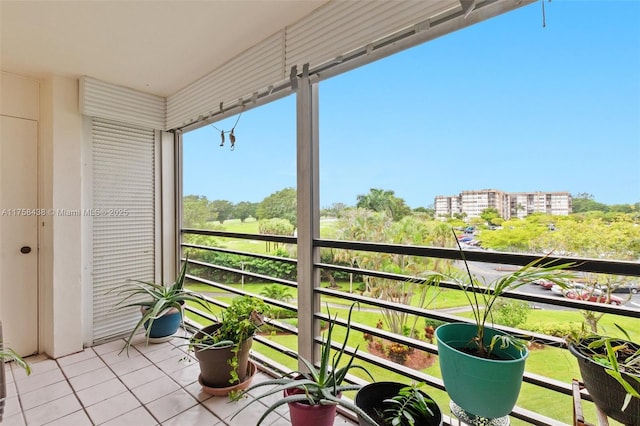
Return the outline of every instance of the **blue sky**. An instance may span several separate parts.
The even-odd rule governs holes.
[[[511,192],[550,191],[593,194],[595,200],[608,204],[640,202],[640,0],[555,1],[545,4],[547,26],[543,29],[541,7],[539,2],[448,35],[320,83],[320,202],[323,207],[339,202],[354,206],[357,195],[368,193],[370,188],[392,190],[412,207],[431,206],[436,195],[455,195],[464,190],[495,189]],[[236,128],[236,150],[219,146],[219,132],[210,125],[184,135],[184,194],[206,195],[208,199],[257,202],[286,187],[295,187],[295,98],[291,96],[243,113]],[[213,124],[228,131],[237,120],[237,116]]]

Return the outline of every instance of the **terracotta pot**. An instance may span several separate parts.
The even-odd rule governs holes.
[[[233,370],[228,361],[233,358],[234,354],[231,347],[224,347],[222,348],[214,348],[202,350],[195,349],[195,355],[199,362],[201,371],[200,378],[203,386],[214,388],[225,388],[230,386],[232,378],[231,373]],[[243,382],[249,373],[249,354],[252,344],[253,338],[249,337],[240,345],[240,349],[238,353],[238,366],[237,373],[240,382]],[[210,334],[220,327],[219,323],[202,328],[203,332]],[[198,338],[204,337],[203,333],[200,331],[194,336]]]
[[[224,387],[210,387],[205,385],[202,381],[201,377],[198,378],[199,382],[202,387],[203,391],[208,394],[215,396],[224,396],[228,395],[233,391],[238,391],[246,389],[250,384],[257,371],[257,367],[255,363],[249,361],[249,368],[247,376],[243,381],[237,384]]]
[[[290,418],[292,426],[333,426],[336,415],[336,405],[311,405],[299,402],[288,403],[289,407]],[[286,397],[291,395],[304,393],[303,391],[298,389],[293,388],[284,390],[284,396]]]

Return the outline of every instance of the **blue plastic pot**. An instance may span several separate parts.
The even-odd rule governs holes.
[[[182,318],[182,311],[174,308],[166,314],[154,320],[151,325],[151,329],[149,333],[149,338],[158,338],[167,337],[175,334],[180,326]],[[148,327],[148,321],[143,324],[146,330]]]

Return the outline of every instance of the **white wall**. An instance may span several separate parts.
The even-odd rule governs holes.
[[[38,169],[38,209],[69,210],[82,209],[82,119],[78,109],[78,83],[76,79],[55,76],[38,80],[2,71],[2,89],[0,96],[3,114],[38,121],[39,132],[37,165]],[[38,275],[39,351],[55,358],[82,350],[83,346],[82,326],[83,322],[82,303],[82,266],[85,258],[81,241],[82,217],[48,214],[40,217],[39,228],[39,271]]]
[[[41,336],[41,351],[55,358],[83,349],[83,266],[88,256],[82,243],[83,216],[67,216],[59,213],[46,216],[41,231]],[[78,108],[78,80],[53,75],[43,80],[41,86],[41,144],[40,159],[41,183],[40,190],[42,207],[56,211],[82,211],[83,120]]]
[[[5,339],[22,355],[29,355],[38,349],[37,323],[37,295],[38,291],[37,264],[37,217],[12,218],[4,217],[4,212],[0,220],[1,226],[0,232],[8,232],[0,236],[2,256],[0,261],[0,319],[4,320]],[[34,79],[2,71],[0,75],[0,113],[3,119],[2,123],[12,129],[11,123],[19,123],[32,130],[27,134],[22,132],[12,133],[9,129],[3,136],[11,139],[2,141],[3,167],[22,164],[31,164],[37,168],[37,159],[32,157],[38,144],[37,128],[39,117],[39,82]],[[36,170],[25,170],[16,176],[11,171],[3,170],[0,185],[4,190],[13,187],[23,191],[25,204],[13,205],[0,204],[1,208],[36,208]],[[30,246],[35,251],[25,257],[21,256],[16,260],[14,250],[17,244]],[[20,224],[19,228],[13,229],[16,224],[16,218]],[[16,183],[15,179],[24,179]],[[6,202],[3,197],[2,203]]]

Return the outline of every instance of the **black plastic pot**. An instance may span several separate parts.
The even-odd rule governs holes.
[[[622,408],[626,394],[626,392],[620,383],[608,374],[605,367],[595,362],[590,358],[589,354],[585,354],[580,347],[573,344],[569,344],[569,351],[577,358],[580,371],[584,385],[593,399],[594,403],[608,416],[619,422],[628,425],[638,426],[640,423],[640,399],[636,398],[632,398],[626,409],[622,412]],[[623,373],[623,377],[626,376],[627,382],[640,393],[640,383],[630,376]],[[634,350],[638,350],[640,346],[627,342]],[[617,345],[625,341],[613,341],[612,345]],[[633,376],[639,379],[640,376]]]
[[[364,386],[357,392],[354,403],[380,425],[387,425],[378,414],[377,410],[380,410],[383,406],[383,401],[396,396],[399,390],[408,385],[395,382],[375,382]],[[416,419],[416,426],[437,426],[442,425],[442,414],[440,409],[436,403],[432,402],[429,406],[435,416],[428,418]],[[359,426],[373,426],[360,416],[358,416]],[[427,399],[432,399],[425,392],[420,391]]]

